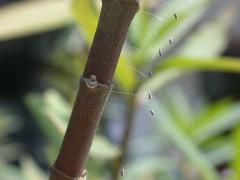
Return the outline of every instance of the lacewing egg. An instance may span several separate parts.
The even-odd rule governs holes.
[[[174,13],[174,16],[177,21],[178,17],[176,13]]]
[[[123,175],[124,177],[125,172],[124,168],[122,168],[120,173],[122,177]]]
[[[150,111],[151,115],[155,117],[155,114],[153,110]]]
[[[152,71],[148,72],[148,76],[151,77],[152,76],[152,72],[150,72]]]
[[[171,37],[170,36],[169,41],[169,42],[171,46],[173,42],[173,38]]]
[[[151,98],[153,97],[151,91],[149,94],[149,100],[153,99]]]
[[[161,47],[159,50],[159,55],[162,56],[163,54]]]

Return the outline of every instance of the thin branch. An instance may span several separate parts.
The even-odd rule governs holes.
[[[112,81],[125,38],[131,22],[139,7],[138,1],[134,0],[102,0],[102,7],[99,21],[96,33],[92,45],[84,72],[80,82],[80,86],[65,136],[57,160],[51,168],[50,180],[77,180],[83,173],[94,135],[106,101],[112,86]]]
[[[136,104],[135,99],[136,101],[135,97],[129,97],[128,100],[127,106],[128,112],[127,110],[126,126],[124,130],[124,131],[121,144],[120,147],[121,145],[120,149],[123,157],[125,160],[127,157],[128,150],[130,138],[133,129],[134,121],[134,112]],[[114,180],[118,180],[120,176],[119,177],[122,166],[120,157],[117,157],[115,161],[115,167],[114,167],[111,179]]]

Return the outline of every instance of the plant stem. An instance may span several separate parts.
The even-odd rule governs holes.
[[[50,180],[77,180],[83,173],[94,135],[106,101],[112,86],[112,81],[121,51],[128,30],[131,22],[139,7],[138,1],[134,0],[102,0],[102,7],[99,21],[96,33],[92,45],[84,72],[80,82],[80,86],[65,136],[57,160],[51,168]]]
[[[127,158],[127,154],[129,145],[129,142],[130,138],[134,123],[134,115],[136,104],[136,98],[134,97],[129,97],[127,100],[127,106],[128,112],[127,110],[126,126],[123,135],[120,149],[123,157],[125,159]],[[121,160],[122,161],[121,157],[120,157],[116,159],[116,165],[114,169],[113,170],[112,176],[112,180],[118,180],[120,176],[119,177],[122,166]]]

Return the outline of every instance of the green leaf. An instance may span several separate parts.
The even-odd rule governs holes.
[[[147,81],[140,86],[137,93],[138,102],[142,103],[147,99],[146,94],[149,90],[149,88],[150,88],[152,92],[153,92],[163,87],[170,82],[191,72],[196,71],[219,71],[223,72],[240,73],[240,61],[236,58],[222,58],[198,59],[194,59],[186,57],[174,57],[176,58],[172,58],[165,62],[159,65],[157,69],[159,72],[155,75],[153,76]]]
[[[72,9],[72,11],[75,17],[81,31],[85,37],[88,44],[89,46],[91,43],[96,30],[98,19],[98,14],[99,14],[96,10],[96,6],[95,8],[92,0],[78,1],[80,0],[73,0],[71,5]]]
[[[204,24],[195,32],[191,35],[187,41],[178,52],[178,55],[195,58],[209,58],[218,56],[226,47],[228,42],[227,30],[228,30],[225,22],[217,21],[212,21],[214,22],[209,22]]]
[[[147,179],[152,178],[150,179],[155,179],[157,178],[166,180],[171,179],[170,172],[169,174],[171,167],[170,163],[170,159],[163,157],[158,157],[160,156],[156,157],[150,157],[142,158],[138,160],[134,160],[132,161],[128,164],[127,165],[125,169],[126,173],[125,179],[127,180],[138,179]]]
[[[0,10],[0,41],[17,38],[23,36],[27,36],[43,32],[52,30],[63,27],[69,25],[73,23],[73,19],[70,13],[67,5],[65,1],[61,0],[53,0],[49,1],[27,1],[15,3],[10,5],[1,7]]]
[[[146,94],[149,92],[149,89],[153,92],[163,87],[170,82],[177,79],[177,78],[186,74],[190,72],[191,71],[183,71],[180,69],[175,68],[171,69],[170,68],[163,71],[162,71],[155,75],[147,81],[144,82],[139,88],[137,94],[138,102],[143,103],[147,98]]]
[[[210,180],[217,180],[218,178],[217,172],[215,170],[213,164],[210,163],[204,155],[197,147],[191,139],[174,124],[171,118],[168,113],[164,109],[164,107],[160,105],[157,101],[153,99],[149,104],[149,108],[155,110],[156,114],[155,121],[159,130],[159,132],[162,132],[177,149],[182,152],[185,156],[192,164],[201,174],[203,179]]]
[[[205,126],[203,125],[208,124],[209,121],[215,118],[221,114],[221,113],[226,111],[226,109],[229,109],[233,104],[233,100],[232,100],[229,98],[225,98],[223,99],[218,101],[210,104],[207,104],[205,105],[203,110],[196,116],[194,120],[194,124],[192,128],[192,131],[194,131],[194,128],[200,126]]]
[[[233,142],[234,140],[235,152],[236,156],[235,157],[231,163],[232,169],[233,167],[235,174],[236,172],[236,180],[239,179],[240,179],[240,130],[239,125],[233,133],[232,136]]]
[[[117,65],[116,73],[115,77],[119,87],[120,87],[121,91],[128,92],[132,92],[132,91],[135,87],[138,81],[137,77],[137,73],[132,66],[127,63],[127,60],[125,56],[123,55],[122,55],[119,60],[118,67]],[[139,74],[139,79],[142,78]]]
[[[199,13],[197,12],[201,12],[203,7],[206,7],[206,2],[210,1],[208,0],[185,0],[184,3],[180,3],[176,0],[175,0],[165,5],[165,7],[160,9],[156,15],[157,16],[161,18],[161,20],[157,21],[153,16],[151,25],[149,26],[149,30],[147,36],[144,36],[142,42],[141,47],[147,48],[146,47],[151,48],[160,42],[167,37],[174,31],[182,25],[186,26],[187,25],[186,21],[188,18],[190,19],[198,15],[197,17],[199,17]],[[178,16],[178,20],[175,20],[173,13],[176,13]]]
[[[141,12],[141,9],[135,16],[135,18],[133,20],[129,30],[128,38],[131,44],[133,44],[134,48],[135,46],[139,47],[143,38],[145,37],[148,32],[151,20],[152,17],[145,14]]]
[[[148,26],[148,30],[146,35],[142,35],[142,42],[139,48],[145,51],[139,58],[139,61],[148,62],[152,60],[158,56],[158,51],[160,47],[164,51],[162,52],[168,51],[171,47],[169,44],[169,37],[173,37],[174,44],[175,43],[180,40],[182,36],[186,33],[186,31],[193,27],[196,22],[202,15],[211,0],[185,0],[184,3],[179,3],[179,1],[175,0],[166,5],[166,7],[162,7],[159,11],[159,13],[153,13],[157,16],[161,18],[161,20],[157,20],[157,18],[152,17],[152,22]],[[174,13],[178,14],[178,20],[175,19],[173,15]]]
[[[213,20],[207,21],[200,26],[196,31],[189,36],[187,41],[184,44],[178,53],[178,55],[190,57],[200,58],[206,58],[215,57],[221,53],[226,47],[229,39],[228,34],[230,28],[233,22],[232,22],[234,18],[232,13],[233,9],[232,5],[228,4],[221,12],[221,17],[219,16],[215,16]]]
[[[226,72],[239,73],[240,71],[240,62],[238,58],[223,57],[219,58],[200,58],[182,57],[174,57],[163,63],[159,65],[158,70],[171,69],[175,68],[184,71],[188,70],[195,71],[219,71]]]
[[[224,132],[224,131],[232,129],[237,124],[240,122],[240,103],[231,104],[227,103],[223,104],[217,104],[217,107],[213,107],[209,109],[197,118],[192,129],[191,133],[193,137],[196,142],[200,143],[207,140],[212,137]]]
[[[0,179],[7,180],[26,180],[19,170],[19,169],[14,166],[13,166],[9,164],[4,163],[0,161]]]
[[[60,145],[62,140],[62,137],[54,125],[50,123],[48,118],[46,115],[45,111],[46,105],[42,97],[38,94],[37,94],[31,93],[33,94],[29,94],[25,99],[25,102],[27,106],[32,113],[35,117],[37,121],[37,122],[42,129],[43,131],[50,140],[51,141],[53,146],[57,148],[59,148]]]
[[[71,108],[70,104],[55,90],[51,89],[44,93],[43,100],[45,102],[46,106],[45,110],[50,113],[51,112],[57,116],[57,117],[61,119],[63,123],[65,123],[67,122],[71,112]]]
[[[209,150],[205,151],[205,155],[209,161],[213,163],[216,166],[221,165],[225,163],[227,163],[231,161],[235,158],[235,149],[233,143],[228,141],[232,141],[230,140],[232,139],[226,138],[218,145],[214,145],[214,147]]]
[[[47,178],[46,174],[41,170],[33,160],[29,158],[26,158],[21,161],[21,167],[22,165],[21,170],[22,174],[26,177],[26,180],[33,180],[31,179],[38,180],[46,180]]]
[[[179,127],[186,132],[190,129],[193,122],[192,119],[194,116],[194,112],[193,107],[190,103],[182,89],[176,85],[177,86],[173,86],[167,90],[165,98],[167,99],[165,100],[164,98],[164,103],[167,108],[168,111],[172,118]]]
[[[105,137],[98,135],[96,136],[95,137],[93,143],[91,147],[90,153],[91,157],[95,159],[96,160],[102,161],[111,160],[121,155],[119,150],[118,150],[116,146],[112,145]]]

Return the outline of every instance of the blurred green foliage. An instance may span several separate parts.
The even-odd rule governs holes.
[[[228,98],[212,103],[205,102],[200,104],[190,102],[188,95],[177,82],[180,78],[188,76],[197,71],[218,71],[240,73],[240,59],[220,56],[228,41],[228,34],[231,23],[232,6],[226,6],[218,15],[206,20],[202,19],[207,9],[214,0],[186,0],[182,1],[174,0],[168,2],[152,0],[150,4],[143,0],[141,7],[132,24],[119,62],[114,81],[116,90],[136,94],[136,96],[122,96],[125,106],[132,98],[137,103],[129,108],[134,111],[141,107],[154,110],[156,114],[154,120],[148,122],[154,124],[154,132],[142,139],[129,142],[136,147],[131,150],[137,154],[138,148],[150,148],[154,145],[158,145],[158,152],[149,156],[141,156],[128,159],[125,164],[126,174],[122,179],[165,179],[193,179],[216,180],[221,179],[236,180],[240,179],[240,127],[240,104],[232,98]],[[27,106],[37,121],[48,142],[43,148],[49,165],[55,160],[65,131],[70,113],[79,76],[84,66],[85,60],[93,38],[101,6],[98,1],[84,1],[74,0],[70,9],[65,1],[26,1],[4,7],[0,9],[0,41],[34,34],[76,23],[79,29],[80,35],[74,27],[69,34],[60,39],[53,53],[49,55],[49,66],[53,67],[43,76],[50,88],[43,94],[33,92],[27,95],[24,100]],[[29,156],[21,160],[20,169],[9,164],[10,160],[2,157],[13,157],[8,153],[13,152],[16,147],[10,145],[4,140],[14,128],[13,118],[7,114],[1,115],[0,129],[1,147],[9,149],[7,156],[0,150],[0,179],[12,180],[17,179],[46,179],[46,175]],[[118,148],[110,142],[103,132],[99,132],[96,136],[92,147],[88,164],[88,178],[92,180],[103,179],[110,179],[111,173],[114,168],[114,161],[120,154]],[[144,73],[152,70],[153,76],[143,80],[139,74],[139,69]],[[154,97],[150,102],[147,97],[150,89]],[[196,101],[204,101],[204,96],[195,97]],[[158,53],[160,47],[165,55],[161,58]],[[173,38],[173,45],[169,44],[169,37]],[[225,166],[224,170],[218,169],[221,164]],[[177,13],[178,21],[174,18],[173,13]]]

